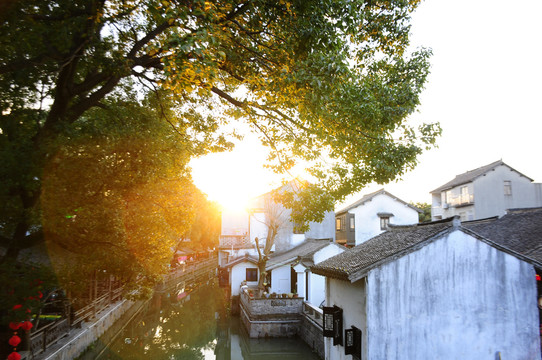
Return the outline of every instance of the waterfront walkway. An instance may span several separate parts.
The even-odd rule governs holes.
[[[133,301],[122,299],[104,307],[91,318],[81,322],[81,326],[70,328],[65,335],[46,347],[44,351],[32,354],[30,351],[20,352],[22,359],[49,360],[66,360],[76,358],[108,331],[114,333],[111,338],[103,341],[111,341],[116,333],[120,332],[125,324],[143,308],[146,301]],[[207,258],[182,265],[165,276],[163,282],[156,287],[156,291],[160,292],[175,289],[179,283],[190,285],[216,277],[217,256]]]

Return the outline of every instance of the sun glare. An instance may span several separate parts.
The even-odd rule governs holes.
[[[280,184],[280,180],[269,171],[263,168],[266,156],[265,151],[254,143],[244,142],[237,145],[233,151],[225,153],[210,154],[204,157],[193,160],[190,164],[194,182],[199,189],[208,195],[208,199],[219,202],[224,210],[237,211],[244,210],[247,206],[250,199],[269,191]]]
[[[251,199],[279,187],[282,183],[282,177],[263,167],[269,150],[265,148],[254,137],[246,136],[244,140],[235,146],[234,150],[230,152],[210,154],[201,158],[195,159],[190,163],[194,182],[199,189],[208,195],[208,199],[219,202],[223,209],[229,211],[241,211],[246,209]],[[298,166],[287,174],[287,178],[294,178],[298,176],[308,180],[304,167]]]
[[[233,212],[240,212],[245,210],[248,208],[249,198],[245,197],[245,193],[226,193],[220,195],[216,200],[222,207],[224,211]]]

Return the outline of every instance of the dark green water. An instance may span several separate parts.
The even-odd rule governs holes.
[[[199,359],[239,360],[244,359],[304,359],[315,360],[319,359],[301,339],[251,339],[246,336],[246,332],[237,317],[229,317],[227,296],[223,290],[213,283],[201,285],[188,295],[175,293],[163,294],[152,299],[147,308],[130,321],[112,344],[100,355],[98,359]]]

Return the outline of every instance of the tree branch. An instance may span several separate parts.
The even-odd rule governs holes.
[[[218,95],[234,105],[241,108],[246,108],[247,106],[245,102],[240,102],[242,101],[237,100],[225,92],[213,86],[212,86],[210,90],[214,93]]]

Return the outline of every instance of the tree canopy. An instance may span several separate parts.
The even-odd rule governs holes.
[[[420,223],[424,222],[428,222],[432,220],[431,213],[431,204],[422,202],[411,202],[411,206],[412,205],[418,208],[424,212],[420,213],[419,214],[419,221]]]
[[[153,194],[167,203],[170,193],[183,190],[181,175],[188,175],[187,159],[207,153],[230,149],[236,122],[246,122],[272,150],[268,165],[277,172],[286,172],[300,161],[307,161],[316,182],[303,193],[283,198],[297,222],[321,219],[325,210],[332,209],[334,202],[374,181],[384,183],[393,180],[415,165],[417,157],[425,147],[433,145],[440,128],[434,124],[424,124],[415,129],[406,120],[415,109],[428,74],[430,50],[409,51],[410,14],[420,2],[416,0],[373,1],[347,0],[244,1],[234,0],[18,0],[2,6],[0,35],[0,176],[3,185],[0,191],[0,239],[9,256],[49,235],[58,245],[83,245],[92,239],[92,226],[76,226],[81,217],[97,226],[110,226],[112,236],[102,241],[120,238],[129,243],[128,231],[116,222],[121,214],[134,222],[139,211],[150,211],[148,220],[133,225],[133,236],[140,236],[146,224],[150,232],[164,222],[173,228],[184,228],[184,220],[167,215],[168,204],[152,205]],[[146,127],[141,114],[152,110],[152,116],[163,124]],[[80,165],[74,168],[75,160],[93,162],[96,179]],[[149,166],[157,160],[169,172],[167,177]],[[112,189],[100,189],[97,178],[109,178]],[[183,154],[180,158],[170,157],[167,149],[178,149]],[[150,149],[157,152],[145,159],[139,156]],[[87,211],[97,205],[103,212]],[[151,248],[143,244],[140,252]],[[53,174],[71,174],[63,178]],[[70,193],[81,190],[74,198]]]

